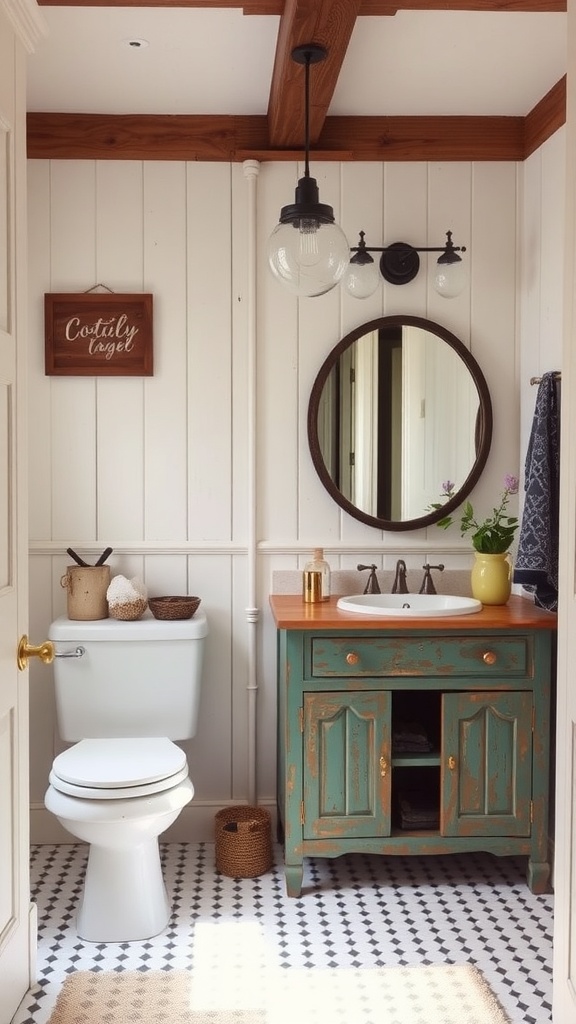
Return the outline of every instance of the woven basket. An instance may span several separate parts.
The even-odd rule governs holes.
[[[128,602],[109,604],[109,615],[115,619],[127,621],[134,621],[139,619],[143,614],[147,607],[147,600],[143,598]]]
[[[149,599],[149,606],[152,613],[156,619],[167,620],[182,620],[192,618],[202,601],[198,596],[163,596],[161,597],[154,597]]]
[[[252,878],[266,873],[273,866],[273,858],[271,832],[271,817],[266,809],[250,806],[236,806],[220,810],[215,817],[215,844],[216,868],[223,875],[234,878]]]

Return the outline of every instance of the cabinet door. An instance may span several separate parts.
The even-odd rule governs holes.
[[[442,769],[441,834],[449,836],[529,836],[531,832],[532,714],[532,692],[457,692],[442,695]]]
[[[356,837],[370,837],[390,834],[390,799],[391,789],[390,696],[389,692],[373,691],[369,692],[337,693],[327,692],[304,694],[304,793],[304,813],[303,838]]]

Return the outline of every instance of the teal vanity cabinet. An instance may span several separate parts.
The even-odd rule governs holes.
[[[499,855],[527,855],[527,884],[536,893],[548,892],[550,871],[548,841],[552,643],[557,617],[515,596],[507,604],[465,616],[431,619],[376,618],[338,611],[335,600],[308,606],[295,596],[274,596],[270,600],[278,631],[278,818],[284,841],[287,894],[297,897],[301,894],[304,856],[333,857],[349,852],[407,855],[483,851]]]

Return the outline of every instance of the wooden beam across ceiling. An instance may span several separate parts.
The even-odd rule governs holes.
[[[359,14],[367,16],[392,16],[401,10],[423,11],[428,10],[500,11],[519,12],[565,12],[567,8],[567,0],[452,0],[396,0],[361,0]],[[241,9],[245,15],[283,15],[287,0],[203,0],[120,0],[38,0],[39,6],[80,7],[84,6],[97,7],[151,7],[166,8],[171,7]]]
[[[27,118],[28,157],[32,159],[98,159],[177,160],[190,161],[297,160],[302,158],[302,148],[274,149],[269,146],[267,117],[263,116],[108,115],[41,113],[28,113]],[[328,117],[312,156],[314,161],[414,161],[419,160],[522,161],[549,138],[565,121],[566,83],[564,77],[526,118],[518,117]]]

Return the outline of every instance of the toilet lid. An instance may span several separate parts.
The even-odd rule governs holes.
[[[63,792],[79,796],[102,798],[123,798],[157,792],[176,784],[187,776],[188,770],[185,752],[170,740],[164,737],[128,738],[83,739],[57,756],[53,763],[50,779],[53,786]]]

